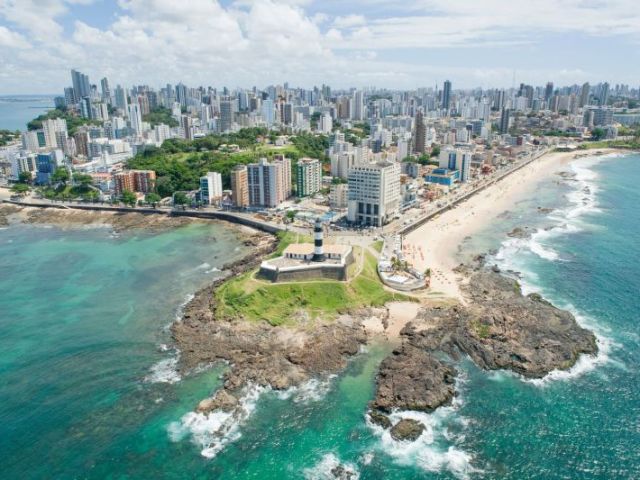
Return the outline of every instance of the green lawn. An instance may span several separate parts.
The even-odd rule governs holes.
[[[273,325],[291,324],[295,314],[304,311],[311,319],[332,320],[339,315],[361,307],[374,306],[382,306],[386,303],[395,300],[401,301],[414,300],[410,297],[386,291],[378,277],[376,269],[376,259],[371,253],[364,252],[365,257],[362,272],[355,278],[347,282],[324,280],[305,282],[274,284],[254,278],[256,271],[247,273],[224,283],[215,293],[218,306],[217,319],[232,318],[241,318],[251,321],[266,321]],[[356,253],[358,257],[364,253],[360,251]]]
[[[384,246],[384,242],[383,240],[380,240],[376,241],[371,245],[373,249],[380,253],[382,252],[383,244]]]

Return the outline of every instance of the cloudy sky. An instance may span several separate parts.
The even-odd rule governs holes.
[[[440,84],[449,77],[456,87],[509,87],[515,81],[541,85],[552,79],[556,85],[605,81],[640,85],[640,9],[636,0],[201,0],[0,0],[0,94],[35,93],[57,93],[70,83],[69,69],[76,68],[88,74],[93,84],[106,75],[112,83],[160,85],[182,81],[187,84],[238,87],[264,86],[288,80],[291,85],[308,87],[327,83],[335,87],[368,86],[407,88]]]

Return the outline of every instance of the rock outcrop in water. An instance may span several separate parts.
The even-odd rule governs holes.
[[[507,369],[530,378],[539,378],[556,369],[569,369],[581,355],[598,353],[594,333],[580,327],[571,313],[557,308],[537,294],[523,296],[517,282],[507,277],[488,271],[473,272],[463,289],[468,299],[467,306],[431,307],[423,308],[416,319],[405,327],[401,333],[404,344],[382,362],[377,378],[377,391],[371,406],[380,415],[395,409],[403,409],[430,411],[451,401],[455,394],[454,384],[455,370],[442,359],[443,353],[454,359],[465,353],[480,367],[488,370]]]

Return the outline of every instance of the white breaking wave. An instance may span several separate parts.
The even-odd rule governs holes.
[[[172,384],[182,380],[177,370],[178,360],[178,354],[177,352],[175,356],[161,360],[151,367],[150,372],[144,379],[145,382],[152,383],[167,383]]]
[[[465,479],[470,478],[471,474],[481,471],[472,465],[473,459],[472,454],[455,445],[455,442],[463,438],[458,438],[447,429],[446,424],[457,421],[461,425],[466,425],[467,421],[456,414],[457,406],[440,407],[432,413],[428,413],[413,411],[398,411],[388,415],[393,424],[403,419],[411,419],[419,421],[424,425],[425,429],[419,438],[414,441],[396,441],[391,436],[390,431],[372,423],[367,419],[368,424],[380,439],[380,450],[386,454],[391,456],[396,463],[405,466],[416,466],[426,471],[435,472],[449,471],[458,478]],[[450,445],[453,441],[454,445]]]
[[[598,186],[595,182],[599,175],[589,168],[619,155],[614,154],[605,156],[587,157],[573,162],[570,167],[575,176],[567,182],[574,190],[566,195],[570,205],[564,209],[552,212],[547,218],[559,224],[551,228],[535,232],[530,239],[509,239],[504,241],[495,257],[496,263],[504,270],[517,270],[523,275],[520,281],[523,294],[536,293],[545,294],[538,286],[539,278],[534,272],[524,271],[518,261],[519,254],[523,251],[529,251],[544,259],[551,261],[561,260],[559,255],[541,242],[554,236],[567,235],[582,231],[586,226],[580,217],[600,211],[597,198]],[[598,351],[597,355],[581,355],[575,365],[567,370],[554,370],[541,379],[528,379],[510,372],[495,372],[492,378],[499,381],[505,376],[512,375],[518,376],[528,383],[542,387],[556,381],[572,379],[594,370],[597,366],[610,362],[609,353],[617,346],[608,336],[604,328],[595,321],[583,315],[571,304],[562,305],[556,302],[558,307],[571,312],[579,325],[592,331],[596,337]]]
[[[424,425],[425,429],[418,439],[414,441],[398,441],[391,438],[390,429],[385,429],[371,422],[368,415],[366,419],[367,424],[379,438],[379,450],[385,454],[391,456],[397,464],[405,466],[415,466],[429,472],[436,472],[448,471],[460,479],[468,479],[473,473],[482,473],[482,470],[473,465],[474,456],[460,447],[460,443],[464,440],[464,435],[460,433],[455,433],[448,429],[448,425],[455,425],[463,429],[468,426],[469,420],[457,413],[463,403],[462,386],[466,383],[466,379],[462,373],[456,380],[456,390],[458,394],[452,401],[451,406],[443,406],[430,413],[414,411],[395,411],[388,416],[394,425],[402,419],[415,419]]]
[[[350,463],[341,463],[337,456],[332,453],[327,453],[322,458],[314,467],[306,469],[303,472],[304,478],[308,480],[334,480],[337,478],[348,478],[351,480],[359,480],[360,474],[356,466]],[[339,468],[341,468],[344,476],[338,477],[333,473]]]
[[[208,413],[188,412],[178,421],[171,422],[167,428],[170,440],[178,442],[189,436],[194,444],[201,448],[201,455],[206,458],[213,458],[228,444],[237,440],[241,437],[240,428],[255,410],[260,395],[269,389],[264,387],[250,386],[244,389],[244,394],[240,399],[238,408],[230,412],[226,412],[219,410]]]
[[[325,397],[332,387],[333,381],[337,376],[335,375],[330,375],[323,379],[312,379],[298,386],[292,387],[286,390],[277,392],[276,394],[278,398],[283,400],[292,399],[296,403],[303,403],[316,402],[321,400]]]
[[[543,377],[539,379],[525,379],[525,381],[534,385],[541,387],[546,386],[553,382],[572,379],[583,375],[588,372],[592,371],[599,366],[610,362],[610,352],[615,348],[619,346],[610,338],[606,336],[603,328],[591,319],[581,314],[572,305],[568,304],[559,307],[571,312],[579,325],[592,331],[596,337],[598,352],[596,355],[581,355],[573,367],[567,370],[553,370]]]

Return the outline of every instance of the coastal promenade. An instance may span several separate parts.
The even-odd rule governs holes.
[[[445,205],[436,209],[427,211],[427,213],[413,220],[407,225],[400,226],[394,231],[388,233],[393,233],[405,235],[415,230],[433,218],[451,209],[489,187],[493,185],[526,166],[548,153],[548,148],[539,148],[536,152],[532,152],[529,158],[516,163],[505,170],[498,173],[495,177],[481,181],[479,185],[468,191],[464,191],[460,193],[452,199],[447,201]]]
[[[24,207],[39,208],[72,209],[89,211],[119,213],[135,213],[187,217],[204,219],[221,220],[249,227],[272,234],[287,230],[286,226],[263,220],[247,214],[236,212],[213,210],[181,210],[166,208],[127,207],[76,202],[53,202],[29,198],[20,200],[11,200],[8,190],[0,189],[0,201],[6,203]]]

